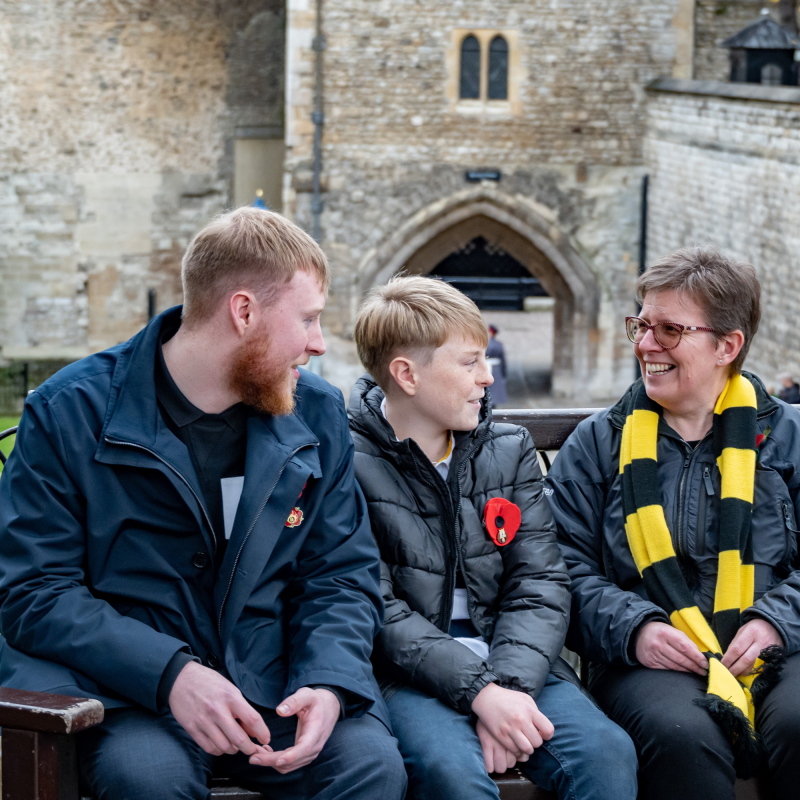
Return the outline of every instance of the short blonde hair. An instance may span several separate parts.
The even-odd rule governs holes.
[[[429,364],[435,349],[442,346],[451,335],[461,335],[486,349],[488,338],[485,324],[475,303],[452,286],[440,280],[417,276],[396,276],[386,284],[371,290],[357,317],[354,334],[360,360],[379,386],[386,391],[391,378],[388,368],[392,360],[399,355],[412,355]]]
[[[282,284],[288,283],[299,269],[317,274],[323,290],[327,292],[330,280],[327,258],[317,243],[297,226],[279,214],[254,207],[243,207],[217,217],[195,236],[183,257],[181,274],[184,294],[182,321],[188,329],[211,317],[227,295],[240,289],[251,290],[260,303],[268,303]]]

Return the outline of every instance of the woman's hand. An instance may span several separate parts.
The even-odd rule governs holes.
[[[518,761],[523,762],[529,759],[529,754],[509,751],[492,736],[482,721],[478,720],[476,727],[484,758],[485,767],[488,773],[503,773],[508,769],[512,769]]]
[[[663,622],[655,621],[644,624],[637,637],[635,653],[639,663],[648,668],[691,672],[701,675],[706,675],[708,670],[707,658],[702,654],[696,645],[685,633]]]
[[[764,619],[753,619],[740,628],[725,653],[721,662],[735,676],[750,674],[756,660],[764,649],[773,645],[784,646],[783,639],[775,627]]]

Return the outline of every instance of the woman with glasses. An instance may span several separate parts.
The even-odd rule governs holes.
[[[590,663],[590,690],[606,712],[631,735],[639,753],[641,782],[649,800],[734,800],[735,777],[769,774],[779,799],[797,798],[800,791],[800,576],[796,532],[800,509],[800,412],[768,395],[759,378],[741,369],[760,320],[760,287],[754,268],[706,248],[682,249],[659,261],[638,280],[639,315],[626,319],[626,330],[643,375],[616,405],[581,423],[561,450],[546,481],[560,542],[572,580],[572,616],[567,645]]]

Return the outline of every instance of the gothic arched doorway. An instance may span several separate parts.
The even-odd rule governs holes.
[[[590,382],[596,363],[596,329],[599,301],[599,288],[594,275],[554,224],[555,215],[547,209],[518,197],[511,197],[492,187],[481,187],[463,191],[436,203],[414,215],[378,248],[370,252],[361,263],[359,270],[359,294],[378,284],[385,283],[394,274],[402,270],[414,274],[431,274],[453,254],[463,250],[479,237],[517,262],[537,281],[543,293],[554,299],[553,325],[552,390],[558,395],[577,396]]]

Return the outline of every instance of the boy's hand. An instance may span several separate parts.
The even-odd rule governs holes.
[[[506,689],[490,683],[479,692],[472,704],[472,710],[498,743],[511,752],[530,755],[547,740],[551,738],[554,732],[553,725],[545,715],[540,712],[534,701],[528,694]]]
[[[511,752],[501,745],[491,734],[483,723],[479,720],[476,725],[476,731],[480,741],[487,773],[503,773],[508,769],[512,769],[518,761],[523,762],[529,760],[529,754],[523,753]]]

